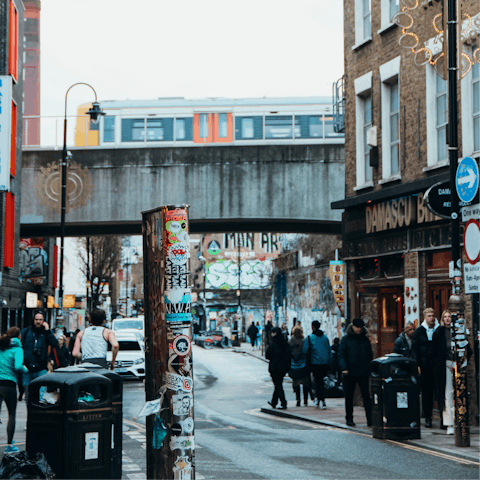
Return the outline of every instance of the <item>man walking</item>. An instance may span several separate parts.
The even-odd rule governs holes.
[[[91,324],[93,325],[78,333],[73,351],[73,356],[79,359],[84,363],[92,363],[100,365],[104,367],[108,367],[106,356],[108,344],[109,342],[112,348],[112,358],[110,364],[111,371],[114,369],[116,356],[119,350],[119,344],[113,331],[102,326],[106,318],[105,312],[100,309],[96,308],[92,310],[90,318]]]
[[[33,326],[25,328],[21,331],[21,342],[23,346],[24,354],[24,365],[28,368],[28,373],[22,374],[25,391],[26,400],[28,396],[28,385],[34,379],[47,373],[48,353],[48,347],[58,348],[58,342],[54,335],[50,329],[48,324],[42,311],[38,311],[35,313]],[[43,397],[44,391],[40,391],[40,399]]]
[[[413,338],[415,330],[414,324],[411,322],[407,322],[404,327],[404,330],[396,340],[394,344],[394,348],[393,352],[404,356],[411,359],[416,360],[416,355],[414,339]]]
[[[247,331],[247,335],[249,336],[251,342],[252,348],[253,349],[254,349],[258,332],[259,331],[257,327],[255,325],[253,321],[252,322]]]
[[[439,327],[439,323],[435,316],[435,310],[432,308],[426,308],[424,311],[424,320],[421,325],[416,330],[413,337],[415,344],[416,359],[418,363],[419,369],[421,376],[422,398],[422,408],[425,419],[425,428],[432,428],[432,414],[435,386],[434,373],[429,358],[434,332]]]
[[[356,385],[358,384],[360,389],[367,419],[367,426],[372,426],[372,410],[371,399],[369,393],[369,378],[371,370],[371,362],[373,358],[373,354],[370,342],[367,336],[367,332],[364,321],[356,317],[348,327],[345,335],[342,339],[339,350],[339,361],[343,375],[343,382],[345,397],[346,423],[349,426],[355,426],[353,419],[353,399]]]
[[[332,363],[332,354],[330,344],[328,339],[322,330],[320,330],[320,323],[316,320],[312,322],[312,327],[313,333],[308,336],[304,341],[303,350],[307,357],[307,362],[310,362],[310,367],[314,377],[315,382],[316,400],[316,405],[322,409],[326,409],[324,382],[324,378],[327,374],[330,368],[330,364]],[[322,402],[321,407],[320,402]]]

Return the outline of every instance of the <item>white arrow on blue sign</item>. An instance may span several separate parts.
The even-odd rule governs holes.
[[[466,157],[461,160],[458,166],[456,174],[456,188],[459,199],[466,203],[471,202],[475,197],[478,190],[479,182],[479,170],[476,161],[470,157]]]

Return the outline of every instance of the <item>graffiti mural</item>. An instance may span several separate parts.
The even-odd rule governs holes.
[[[206,289],[233,289],[238,288],[239,280],[239,270],[238,262],[232,260],[221,259],[206,264]],[[271,261],[249,260],[241,262],[240,271],[240,288],[247,289],[259,289],[268,287],[270,283],[270,279],[272,268]]]
[[[46,285],[48,281],[48,254],[45,248],[45,242],[43,238],[24,238],[20,240],[19,269],[20,273],[19,278],[20,283],[29,283],[37,285]]]

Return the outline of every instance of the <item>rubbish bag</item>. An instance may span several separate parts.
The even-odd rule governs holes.
[[[328,374],[324,379],[325,398],[340,398],[344,396],[343,390],[339,387],[338,382],[334,375]]]
[[[56,475],[48,463],[43,453],[39,452],[33,458],[30,458],[27,452],[23,451],[15,454],[6,454],[4,455],[0,464],[0,479],[45,479],[50,480],[56,478]]]

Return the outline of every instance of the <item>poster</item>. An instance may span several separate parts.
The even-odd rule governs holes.
[[[330,261],[330,273],[332,288],[333,293],[335,301],[341,313],[341,316],[345,317],[346,288],[346,274],[345,265],[343,261]]]

